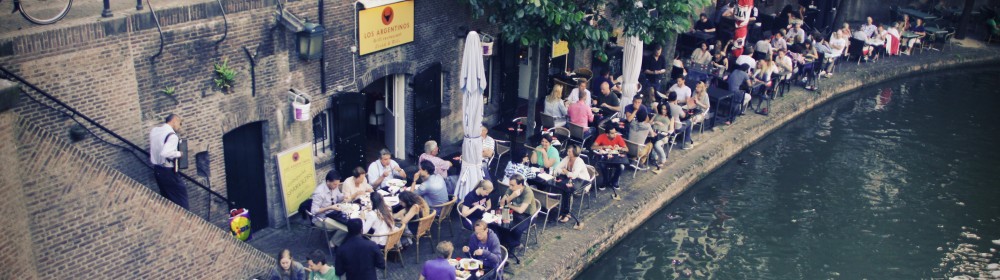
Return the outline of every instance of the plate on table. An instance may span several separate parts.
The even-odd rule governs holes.
[[[399,204],[399,198],[395,196],[386,196],[388,197],[384,197],[384,201],[386,204],[386,205],[390,207],[395,206]]]
[[[554,179],[555,178],[551,175],[546,173],[538,173],[537,177],[547,181]]]
[[[378,194],[382,196],[388,196],[391,194],[388,191],[382,190],[381,189],[377,191]]]
[[[484,213],[482,217],[482,220],[487,223],[494,223],[499,222],[501,217],[492,213],[487,213]]]
[[[595,154],[599,154],[599,155],[607,153],[602,149],[598,149],[593,151]]]
[[[530,172],[534,173],[538,173],[541,169],[537,167],[532,167],[528,170],[530,170]]]
[[[387,183],[388,185],[393,186],[399,187],[405,185],[405,181],[400,179],[389,179]]]
[[[477,259],[466,258],[459,261],[462,268],[466,270],[472,271],[477,270],[482,267],[482,261],[477,260]]]
[[[456,270],[456,274],[455,274],[457,279],[463,279],[461,280],[467,279],[471,276],[471,272],[462,270]]]

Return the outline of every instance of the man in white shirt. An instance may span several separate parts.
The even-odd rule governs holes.
[[[873,24],[873,20],[870,16],[866,18],[866,23],[862,25],[860,29],[866,36],[863,40],[873,37],[876,34],[877,30],[877,26]]]
[[[592,104],[591,96],[591,92],[587,89],[588,81],[587,79],[579,78],[578,81],[577,87],[573,89],[567,98],[568,104],[575,104],[580,98],[580,93],[581,91],[586,93],[585,100],[585,104],[589,105]]]
[[[407,176],[405,171],[401,169],[397,162],[391,159],[391,154],[388,150],[384,148],[380,150],[380,159],[373,162],[369,165],[367,172],[368,180],[371,185],[381,188],[388,186],[388,181],[396,177],[404,180]]]
[[[754,52],[754,48],[748,46],[744,52],[736,59],[736,65],[740,65],[743,64],[748,65],[751,69],[755,69],[756,67],[756,60],[751,56]]]
[[[152,129],[149,134],[150,152],[150,161],[154,167],[154,176],[160,191],[161,195],[185,209],[189,209],[187,188],[176,168],[177,168],[175,160],[182,156],[182,152],[178,150],[177,146],[180,140],[175,131],[180,129],[182,122],[182,117],[170,113],[165,119],[165,123]]]
[[[374,191],[371,185],[368,184],[366,173],[365,169],[359,166],[352,170],[353,176],[342,182],[341,190],[346,201],[353,201]]]
[[[692,92],[690,88],[685,85],[685,80],[682,78],[677,78],[675,84],[666,92],[675,92],[677,96],[677,102],[680,104],[686,104],[686,100],[691,96]]]
[[[331,247],[339,246],[346,237],[348,229],[342,221],[346,221],[346,217],[338,216],[342,213],[335,213],[342,210],[338,204],[344,201],[344,195],[340,188],[341,184],[341,177],[335,170],[331,170],[325,175],[324,182],[317,185],[312,194],[312,204],[310,211],[313,215],[312,221],[314,225],[329,230],[335,230],[334,236],[329,241]],[[340,217],[341,221],[336,220],[330,217]]]

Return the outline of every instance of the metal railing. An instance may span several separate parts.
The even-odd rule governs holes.
[[[27,87],[65,110],[69,111],[68,115],[81,118],[86,122],[123,143],[133,152],[137,152],[149,159],[149,152],[141,147],[123,137],[87,116],[33,84],[9,70],[4,66],[0,66],[0,78],[5,77],[12,79]],[[212,196],[226,202],[230,208],[235,207],[234,203],[224,196],[212,190],[192,177],[182,172],[178,172],[182,177],[196,186],[206,191]],[[137,157],[143,164],[152,170],[153,167],[141,158]],[[110,145],[121,146],[104,141]]]

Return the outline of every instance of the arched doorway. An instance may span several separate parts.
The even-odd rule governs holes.
[[[263,122],[255,122],[238,127],[223,135],[223,146],[226,176],[226,186],[228,198],[239,208],[247,208],[250,212],[250,218],[253,232],[269,226],[269,214],[267,203],[266,186],[264,172]]]

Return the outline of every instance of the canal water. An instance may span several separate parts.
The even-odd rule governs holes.
[[[833,101],[797,119],[746,150],[673,201],[581,273],[577,279],[911,279],[947,278],[965,275],[990,277],[989,263],[997,264],[1000,234],[1000,124],[1000,69],[931,74],[875,85]]]

